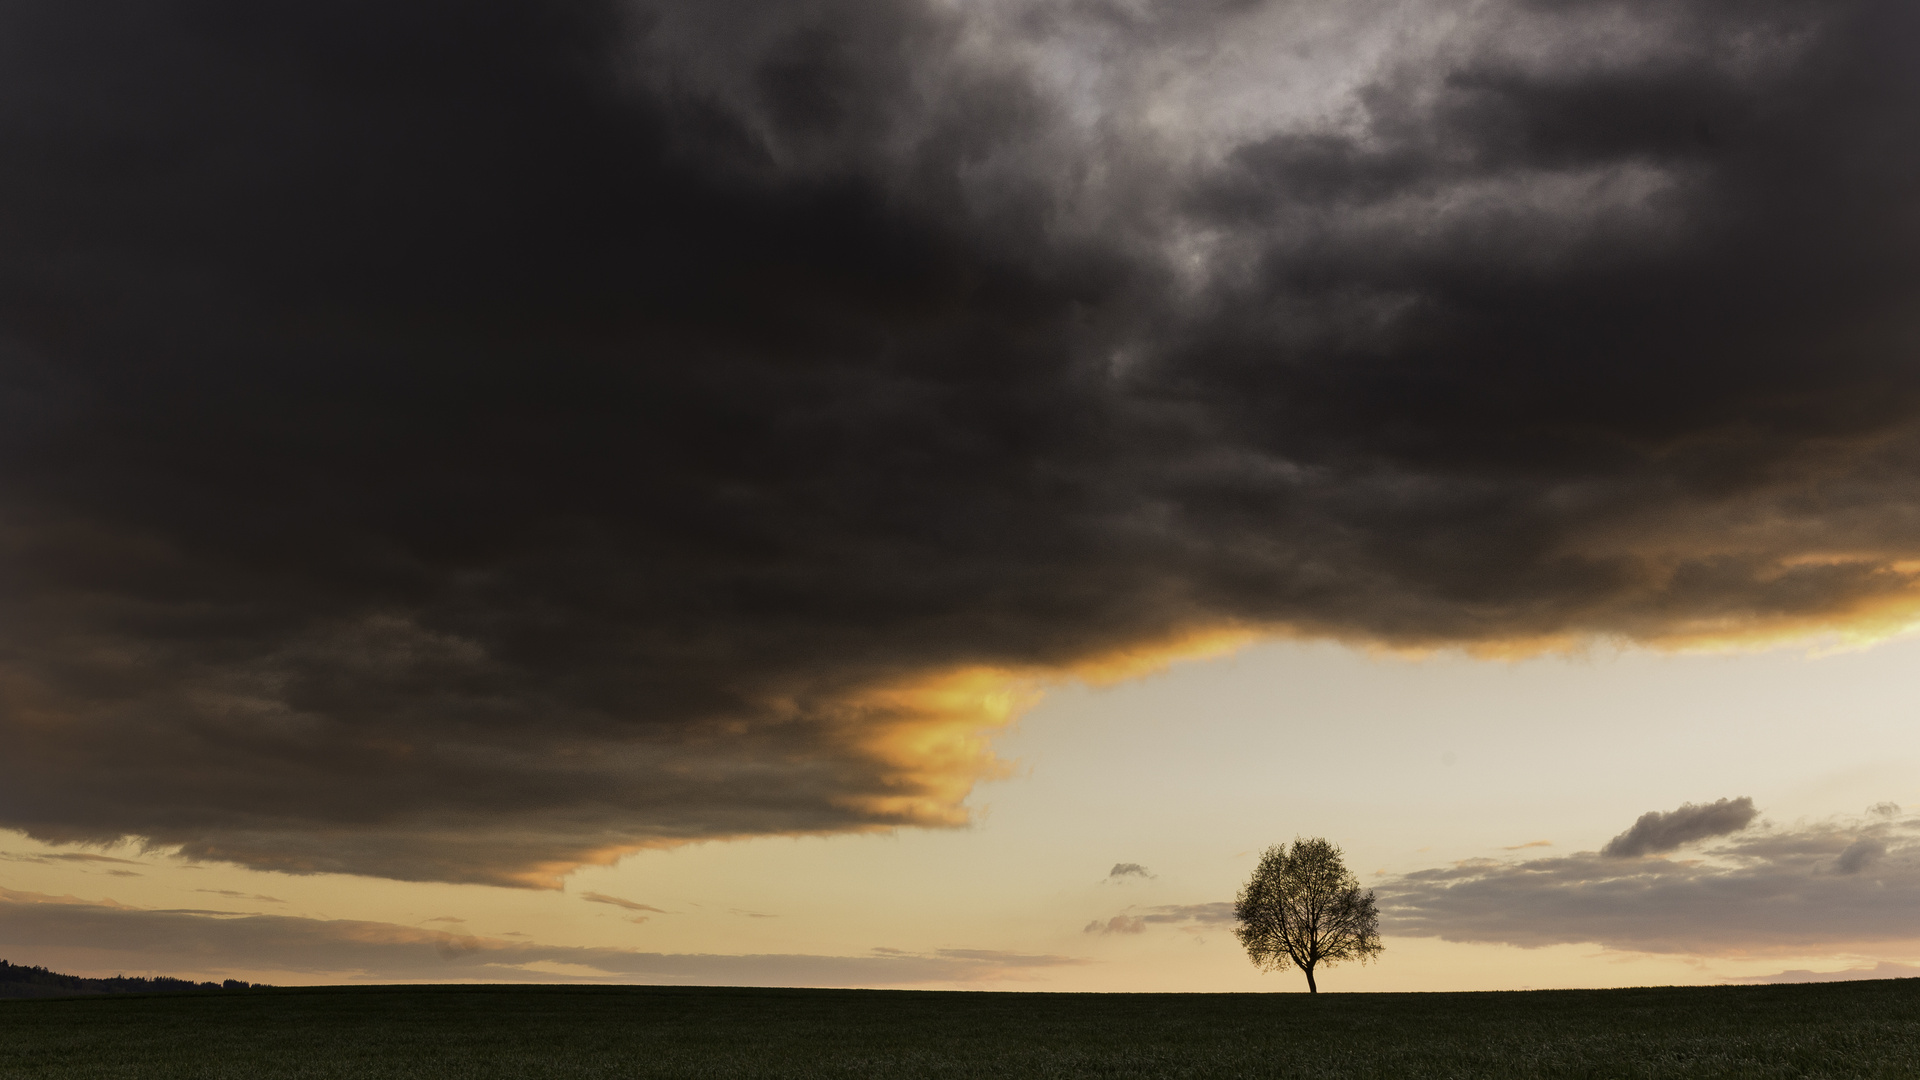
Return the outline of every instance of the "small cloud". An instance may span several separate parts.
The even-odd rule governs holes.
[[[1901,809],[1900,804],[1890,801],[1883,801],[1868,807],[1867,813],[1871,815],[1890,818],[1898,815]]]
[[[1114,916],[1104,922],[1096,919],[1087,924],[1082,932],[1093,934],[1143,934],[1147,928],[1146,918],[1122,914]]]
[[[1616,836],[1601,849],[1600,855],[1613,858],[1628,858],[1671,851],[1694,841],[1741,831],[1748,827],[1759,814],[1749,796],[1735,799],[1723,798],[1709,804],[1699,805],[1688,803],[1671,812],[1651,811],[1641,816],[1630,829]]]
[[[110,869],[105,872],[112,876],[129,877],[145,876],[139,872],[120,869]]]
[[[424,920],[427,922],[432,923],[436,922],[441,923],[459,924],[467,921],[465,919],[451,916],[441,916]]]
[[[739,916],[751,918],[762,919],[775,918],[777,915],[735,908],[729,908],[730,913]]]
[[[580,893],[582,899],[588,902],[610,905],[634,912],[646,912],[664,914],[668,912],[653,906],[595,892]]]
[[[1124,881],[1129,878],[1134,877],[1145,879],[1151,879],[1155,877],[1147,868],[1140,864],[1129,862],[1125,863],[1116,863],[1112,868],[1107,876],[1106,881]]]
[[[1532,848],[1547,847],[1552,846],[1552,841],[1543,839],[1505,847],[1500,850],[1513,851]]]
[[[1836,859],[1834,869],[1839,874],[1857,874],[1885,855],[1887,851],[1885,843],[1874,837],[1862,837],[1849,845]]]

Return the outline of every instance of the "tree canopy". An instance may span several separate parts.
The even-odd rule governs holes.
[[[1340,848],[1323,838],[1296,839],[1291,846],[1282,844],[1267,848],[1252,877],[1236,898],[1237,934],[1255,965],[1263,970],[1282,970],[1295,965],[1305,973],[1310,991],[1317,994],[1316,966],[1354,960],[1365,963],[1384,951],[1378,936],[1375,898],[1345,866]]]

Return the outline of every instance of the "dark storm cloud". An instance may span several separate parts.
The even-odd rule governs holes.
[[[534,885],[632,848],[719,837],[958,823],[969,786],[995,767],[978,733],[1006,715],[1009,683],[1229,631],[1498,648],[1599,634],[1662,642],[1893,619],[1915,593],[1917,151],[1920,14],[1896,0],[1272,4],[341,0],[323,4],[18,0],[0,5],[0,731],[0,824],[59,842],[128,837],[259,867]]]
[[[1402,876],[1380,886],[1383,934],[1529,946],[1593,942],[1615,949],[1702,955],[1793,953],[1811,949],[1873,951],[1892,946],[1911,950],[1920,932],[1920,820],[1874,816],[1781,827],[1755,826],[1701,848],[1685,859],[1622,859],[1595,852],[1524,861],[1476,860]]]
[[[1672,851],[1688,843],[1745,829],[1753,822],[1758,813],[1749,796],[1732,799],[1724,798],[1702,805],[1687,803],[1672,812],[1650,811],[1642,815],[1631,828],[1610,840],[1599,852],[1604,856],[1624,858]]]
[[[893,986],[1019,978],[1032,969],[1079,964],[1073,957],[948,948],[925,954],[876,949],[872,955],[737,955],[649,953],[622,949],[547,946],[377,922],[234,913],[150,910],[0,889],[0,947],[12,961],[90,972],[159,971],[214,975],[271,972],[284,979],[438,981],[605,981],[716,985]]]

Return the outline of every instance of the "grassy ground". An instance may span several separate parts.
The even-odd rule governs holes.
[[[262,990],[248,993],[0,1002],[0,1077],[63,1078],[544,1078],[937,1078],[1430,1077],[1920,1077],[1920,979],[1819,985],[1462,994],[1108,995],[596,987],[365,987]]]

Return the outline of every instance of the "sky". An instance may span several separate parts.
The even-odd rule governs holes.
[[[231,0],[0,3],[0,859],[0,951],[65,970],[312,980],[527,979],[1080,989],[1298,989],[1245,964],[1223,907],[1266,844],[1324,834],[1380,896],[1386,956],[1324,982],[1349,989],[1472,989],[1903,973],[1917,959],[1912,654],[1920,604],[1919,15],[1899,0],[1217,0],[389,0],[263,6]]]

